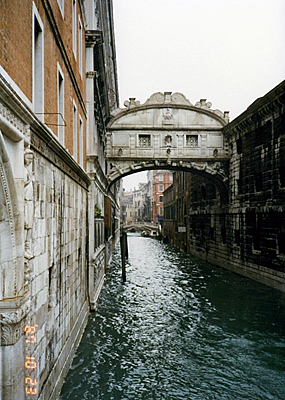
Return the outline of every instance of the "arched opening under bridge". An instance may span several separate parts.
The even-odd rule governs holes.
[[[125,108],[114,110],[112,118],[109,122],[107,128],[106,156],[107,168],[107,176],[110,186],[115,182],[123,177],[140,171],[157,169],[178,170],[199,174],[214,181],[220,193],[222,199],[226,202],[228,187],[228,176],[229,148],[227,139],[223,136],[223,128],[228,122],[228,113],[210,109],[212,105],[203,98],[194,105],[181,93],[163,92],[165,93],[155,93],[142,105],[133,98],[124,103]]]

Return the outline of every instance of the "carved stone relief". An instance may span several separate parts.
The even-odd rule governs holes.
[[[14,217],[14,213],[9,185],[13,185],[14,182],[8,154],[3,136],[0,130],[0,182],[2,194],[1,199],[2,204],[6,207],[2,209],[0,216],[0,221],[6,224],[1,235],[6,235],[5,242],[6,246],[10,246],[10,250],[6,248],[6,253],[10,253],[9,258],[5,257],[3,261],[1,254],[0,257],[0,262],[9,265],[10,262],[13,266],[13,282],[9,282],[14,286],[9,291],[8,293],[16,295],[17,291],[17,281],[16,277],[17,263],[15,231]]]
[[[2,117],[8,122],[19,132],[29,140],[29,135],[30,129],[29,131],[29,126],[20,121],[11,110],[0,103],[0,116]]]
[[[32,165],[34,156],[32,150],[25,150],[24,160],[25,170],[24,188],[25,208],[24,216],[25,238],[25,255],[24,253],[26,259],[30,259],[34,256],[31,251],[31,236],[33,224],[34,214],[34,209],[33,202],[34,198],[33,191],[33,178]]]
[[[1,345],[12,345],[16,343],[20,338],[22,336],[25,323],[25,318],[28,314],[31,308],[31,301],[29,300],[23,304],[15,310],[11,312],[6,312],[0,313],[0,332]]]

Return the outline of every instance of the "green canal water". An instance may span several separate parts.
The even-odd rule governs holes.
[[[121,278],[120,252],[118,246],[106,276],[106,282],[99,300],[97,310],[90,315],[87,327],[60,395],[60,400],[122,400],[161,400],[197,400],[274,400],[285,399],[285,298],[284,294],[222,269],[200,261],[180,251],[171,245],[166,245],[156,240],[133,235],[128,237],[129,249],[129,261],[127,265],[127,282],[123,284]]]

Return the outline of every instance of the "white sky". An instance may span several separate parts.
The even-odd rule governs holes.
[[[212,108],[230,112],[231,121],[241,113],[254,101],[268,92],[285,78],[285,0],[113,0],[120,104],[123,108],[123,102],[130,97],[136,97],[143,104],[154,92],[163,91],[181,92],[194,104],[202,97],[213,103]],[[147,181],[143,172],[140,179],[135,175],[124,178],[124,185],[127,190],[136,186],[139,181]]]

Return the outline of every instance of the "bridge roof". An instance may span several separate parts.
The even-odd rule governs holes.
[[[212,104],[203,98],[194,105],[181,93],[164,92],[164,93],[157,92],[152,95],[143,105],[133,97],[124,102],[125,108],[123,109],[120,108],[113,111],[113,116],[108,125],[108,130],[118,130],[135,129],[139,130],[148,129],[153,129],[166,130],[173,129],[177,130],[192,129],[220,129],[228,123],[228,112],[223,113],[219,110],[211,110]]]

